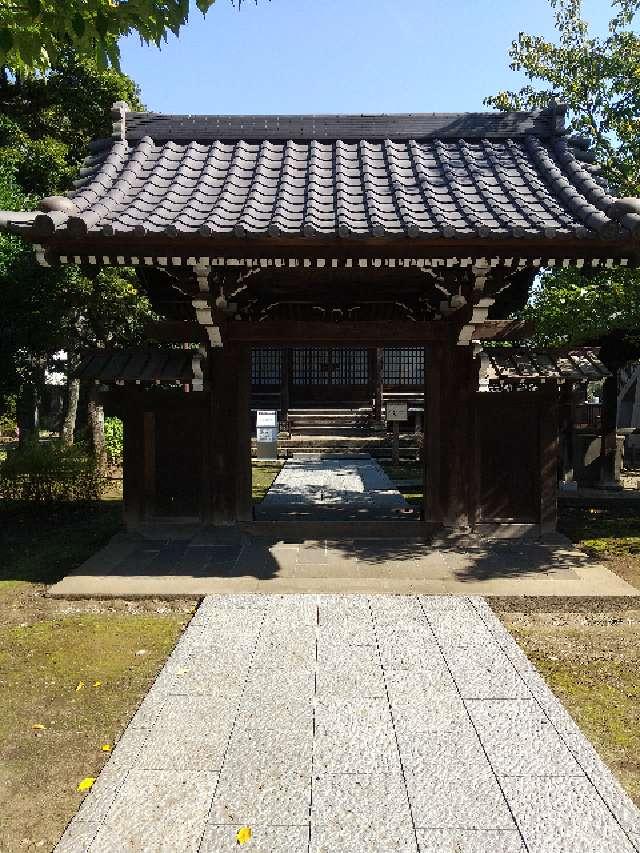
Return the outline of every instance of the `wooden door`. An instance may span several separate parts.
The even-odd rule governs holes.
[[[202,469],[203,463],[202,440],[202,411],[198,408],[181,408],[177,406],[174,410],[164,407],[157,410],[155,417],[155,498],[154,514],[158,516],[187,517],[199,517],[201,512],[202,494]]]
[[[477,408],[477,516],[479,522],[498,521],[509,521],[525,523],[537,523],[540,518],[540,479],[541,473],[539,421],[541,412],[537,395],[524,392],[508,393],[480,393],[476,394]]]

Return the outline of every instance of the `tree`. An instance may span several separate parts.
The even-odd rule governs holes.
[[[567,105],[570,129],[590,142],[591,155],[613,192],[622,196],[640,196],[640,38],[632,29],[640,0],[614,0],[607,35],[601,37],[590,35],[588,23],[582,18],[581,0],[549,0],[556,16],[557,43],[521,32],[509,51],[512,70],[523,72],[530,82],[516,91],[503,91],[485,100],[486,104],[502,109],[527,110],[546,107],[558,101]],[[616,371],[623,363],[640,354],[640,272],[622,269],[584,272],[568,269],[547,271],[541,277],[523,314],[537,327],[536,343],[556,346],[596,342],[602,345],[601,356],[614,375],[605,382],[602,424],[601,480],[612,481],[616,436]]]
[[[631,29],[640,0],[614,0],[613,7],[618,12],[611,18],[607,37],[597,37],[590,34],[588,24],[582,17],[581,0],[550,0],[550,5],[556,10],[555,21],[558,38],[558,44],[521,32],[509,51],[511,70],[522,72],[532,82],[516,91],[506,90],[485,99],[485,104],[502,109],[528,110],[547,107],[554,100],[567,104],[571,129],[587,138],[592,144],[593,154],[610,186],[620,195],[640,195],[640,37]]]
[[[5,320],[0,328],[0,400],[17,393],[22,440],[37,432],[37,405],[47,368],[52,368],[55,352],[66,349],[72,369],[83,347],[133,341],[150,309],[147,298],[139,294],[134,272],[125,270],[84,271],[76,267],[44,268],[36,264],[32,248],[15,236],[0,235],[0,289]],[[41,197],[64,192],[76,171],[86,145],[92,137],[110,134],[110,105],[117,100],[126,100],[136,108],[142,108],[137,88],[131,79],[112,69],[100,72],[95,64],[67,50],[49,74],[40,77],[0,76],[0,206],[4,209],[32,209]],[[66,437],[71,441],[75,419],[72,412],[78,385],[69,374]]]
[[[18,73],[33,71],[43,72],[56,65],[69,48],[95,63],[98,68],[119,67],[119,38],[136,32],[143,43],[153,43],[159,47],[171,31],[176,36],[189,17],[189,0],[77,0],[4,0],[0,9],[0,64]],[[216,0],[196,0],[196,6],[204,14]]]

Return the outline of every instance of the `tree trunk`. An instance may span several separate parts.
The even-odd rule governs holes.
[[[74,435],[76,423],[78,404],[80,392],[80,380],[74,376],[70,376],[67,380],[65,413],[61,433],[61,438],[66,445],[72,445],[74,441]]]
[[[105,471],[107,466],[107,459],[106,446],[104,432],[104,410],[98,396],[96,386],[92,383],[89,389],[88,402],[88,418],[91,446],[96,458],[99,467],[101,471]]]
[[[19,443],[22,448],[30,442],[39,440],[39,392],[36,383],[32,381],[25,381],[20,387],[17,398],[16,415],[19,432]]]

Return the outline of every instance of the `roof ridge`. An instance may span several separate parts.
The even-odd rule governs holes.
[[[411,138],[470,138],[520,136],[532,135],[547,138],[565,133],[564,118],[567,108],[555,104],[543,109],[527,111],[411,112],[395,113],[223,114],[179,114],[132,111],[121,101],[113,105],[113,137],[117,139],[137,140],[149,136],[156,140],[194,141],[233,140],[261,141],[269,139],[285,141],[320,139],[350,141],[391,139],[406,141]]]

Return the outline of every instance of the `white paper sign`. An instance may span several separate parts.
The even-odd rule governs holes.
[[[277,412],[268,410],[258,410],[256,424],[257,427],[273,427],[277,426]]]
[[[261,443],[269,443],[277,441],[277,428],[272,426],[267,427],[257,427],[257,441]]]
[[[407,403],[401,402],[399,403],[387,403],[386,408],[386,415],[387,421],[406,421],[408,417],[408,407]]]

